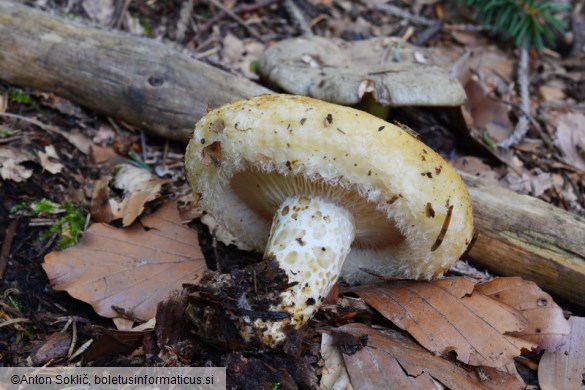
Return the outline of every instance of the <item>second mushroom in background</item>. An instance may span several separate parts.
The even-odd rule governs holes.
[[[285,316],[279,319],[252,318],[241,314],[236,321],[243,338],[271,346],[278,346],[286,339],[286,327],[300,328],[313,316],[338,278],[350,283],[362,283],[377,280],[372,274],[413,279],[429,279],[442,274],[462,255],[473,236],[471,204],[466,188],[455,170],[436,153],[402,129],[364,112],[310,98],[290,95],[267,95],[228,104],[211,111],[198,123],[186,154],[186,173],[193,190],[201,196],[200,205],[242,242],[264,253],[265,261],[275,261],[288,278],[287,287],[270,307],[269,312],[283,312]],[[244,310],[250,307],[252,296],[242,296],[237,304]]]

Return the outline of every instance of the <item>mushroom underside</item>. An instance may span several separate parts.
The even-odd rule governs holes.
[[[354,218],[356,234],[351,248],[360,249],[380,249],[401,243],[405,238],[393,221],[389,219],[383,211],[378,210],[375,203],[369,201],[360,195],[356,189],[352,188],[348,189],[337,185],[333,185],[321,180],[310,180],[298,175],[290,175],[284,176],[277,173],[246,170],[237,173],[231,178],[230,185],[234,193],[252,210],[266,222],[271,223],[273,216],[284,200],[291,196],[300,195],[311,197],[321,197],[339,205],[350,211]]]

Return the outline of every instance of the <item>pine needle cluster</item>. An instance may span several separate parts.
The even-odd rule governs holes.
[[[539,51],[543,51],[545,43],[552,43],[555,33],[563,33],[566,28],[565,22],[555,16],[556,13],[567,10],[567,5],[545,0],[460,0],[461,4],[468,6],[472,9],[474,19],[481,24],[492,26],[493,30],[504,38],[513,40],[516,46],[522,48],[535,48]]]

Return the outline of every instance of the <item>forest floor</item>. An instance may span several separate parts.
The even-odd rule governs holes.
[[[105,0],[37,0],[24,3],[48,12],[81,19],[86,23],[161,40],[208,64],[260,82],[254,70],[256,58],[274,43],[309,31],[321,37],[360,40],[382,36],[394,36],[427,48],[463,84],[469,99],[463,108],[470,134],[463,138],[437,110],[424,108],[399,108],[392,114],[420,134],[421,138],[457,168],[523,194],[531,195],[575,214],[585,217],[585,52],[583,48],[585,15],[573,2],[571,10],[561,15],[570,27],[564,37],[559,35],[542,53],[530,52],[530,101],[532,115],[529,132],[519,144],[506,150],[493,146],[511,136],[521,113],[517,85],[518,52],[511,43],[470,27],[469,13],[443,1],[394,2],[407,18],[388,13],[377,1],[316,0],[238,2],[234,1],[142,0],[116,2]],[[309,329],[303,348],[290,356],[232,353],[220,356],[203,345],[182,345],[180,337],[158,330],[156,337],[147,332],[131,333],[118,330],[112,320],[98,315],[90,305],[52,288],[42,265],[46,254],[73,243],[92,221],[91,210],[97,181],[112,175],[117,165],[129,163],[146,167],[162,181],[147,209],[147,214],[168,199],[177,201],[188,210],[191,194],[183,174],[183,144],[161,138],[112,118],[104,117],[46,91],[32,90],[0,82],[0,201],[0,366],[22,366],[90,362],[95,366],[199,364],[223,364],[240,373],[230,380],[243,388],[280,383],[282,388],[309,387],[319,384],[320,334]],[[240,264],[250,256],[215,243],[204,225],[194,221],[190,226],[198,230],[203,253],[221,257],[224,264]],[[519,370],[525,383],[537,387],[536,367],[538,355],[529,353]],[[169,304],[158,320],[176,322],[180,305]],[[472,269],[450,273],[488,279],[481,270]],[[360,306],[351,316],[370,319],[377,315]],[[322,312],[319,322],[342,323],[341,318]],[[175,348],[160,360],[161,339]],[[584,315],[568,305],[564,314]],[[121,195],[121,190],[112,189],[113,195]]]

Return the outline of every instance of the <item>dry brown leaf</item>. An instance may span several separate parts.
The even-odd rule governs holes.
[[[551,173],[543,172],[535,174],[524,171],[520,174],[517,173],[512,170],[509,170],[504,178],[500,179],[500,185],[504,187],[520,193],[530,194],[534,197],[538,197],[542,195],[553,186],[552,177]]]
[[[96,222],[108,223],[115,219],[109,202],[110,194],[109,182],[112,177],[106,176],[94,182],[90,209],[92,219]]]
[[[64,167],[61,163],[53,161],[50,159],[59,160],[59,157],[53,145],[46,145],[45,148],[45,152],[38,151],[37,154],[39,158],[42,168],[52,174],[56,174],[61,172]]]
[[[122,201],[118,203],[115,199],[110,199],[110,205],[115,219],[122,218],[124,228],[133,223],[138,216],[144,211],[145,204],[159,197],[162,186],[170,181],[168,180],[159,178],[148,171],[129,164],[123,164],[118,166],[119,169],[115,176],[114,183],[115,188],[124,189],[124,197]]]
[[[218,221],[209,214],[205,214],[201,216],[200,221],[207,226],[212,235],[215,239],[220,241],[227,245],[233,245],[238,249],[246,251],[251,251],[255,249],[250,245],[241,241],[235,236],[224,226]]]
[[[32,363],[37,367],[42,366],[51,361],[57,360],[67,356],[71,343],[71,335],[68,333],[60,333],[54,333],[47,337],[39,348],[31,356]]]
[[[538,369],[539,386],[544,390],[571,389],[579,390],[584,388],[585,374],[585,318],[572,316],[568,321],[571,327],[571,329],[568,342],[559,350],[555,352],[546,351],[541,358]]]
[[[116,137],[116,133],[113,128],[109,125],[105,124],[101,124],[98,128],[96,133],[92,140],[96,145],[106,146],[112,144]]]
[[[566,99],[566,95],[565,95],[564,91],[566,87],[562,81],[553,82],[546,85],[540,86],[538,90],[541,99],[546,102],[557,101],[562,101]]]
[[[490,46],[486,48],[485,46],[479,46],[474,49],[470,62],[470,66],[482,81],[482,85],[491,91],[500,86],[500,84],[509,82],[514,80],[514,61],[506,52],[495,46]]]
[[[0,147],[0,178],[3,180],[11,180],[16,182],[20,182],[24,181],[32,176],[33,170],[29,169],[20,164],[29,161],[35,161],[35,157],[24,151],[5,146]]]
[[[498,173],[488,165],[484,163],[481,159],[473,156],[461,156],[456,159],[450,162],[454,167],[459,170],[481,178],[491,183],[496,184],[498,183]]]
[[[77,118],[85,118],[87,117],[81,107],[77,105],[66,99],[62,98],[51,92],[33,92],[33,95],[39,97],[43,106],[51,108],[56,110],[66,115]]]
[[[562,309],[553,301],[552,297],[543,291],[534,283],[518,277],[510,277],[506,278],[499,278],[477,285],[475,291],[486,295],[496,300],[512,307],[521,312],[528,321],[527,327],[522,331],[511,334],[536,343],[539,351],[543,349],[556,351],[566,343],[570,330],[570,325],[564,317]]]
[[[91,226],[84,234],[79,244],[62,252],[52,252],[45,256],[44,268],[54,289],[65,290],[74,297],[92,305],[98,314],[107,317],[115,317],[120,316],[112,306],[122,308],[134,318],[147,321],[155,316],[157,302],[164,300],[173,290],[180,288],[183,283],[193,283],[198,280],[205,268],[205,263],[199,246],[196,232],[182,225],[175,203],[168,203],[155,213],[142,219],[141,223],[126,229],[118,229],[105,224],[98,223]]]
[[[128,352],[140,347],[142,344],[143,339],[146,334],[150,333],[150,330],[144,330],[140,331],[132,330],[109,330],[99,336],[87,353],[83,357],[88,361],[92,361],[104,355]]]
[[[347,389],[350,384],[349,374],[348,373],[340,349],[334,344],[334,340],[331,335],[324,333],[322,334],[321,349],[321,356],[323,361],[323,365],[320,386],[321,390]]]
[[[74,146],[80,151],[86,155],[88,155],[91,153],[91,149],[93,145],[92,140],[85,136],[83,132],[78,129],[74,129],[70,131],[64,131],[59,129],[52,126],[54,131],[56,129],[58,133]]]
[[[229,32],[224,39],[221,52],[222,60],[222,64],[233,70],[236,70],[249,79],[258,79],[258,75],[251,70],[251,63],[265,50],[265,45],[254,39],[247,39],[241,40]]]
[[[523,330],[528,323],[520,313],[510,307],[479,293],[473,293],[474,283],[464,278],[447,278],[428,282],[400,281],[360,287],[352,290],[367,303],[396,325],[411,334],[419,343],[432,352],[441,354],[456,353],[459,361],[475,366],[502,367],[511,362],[515,356],[520,355],[522,348],[531,349],[535,344],[506,334]]]
[[[338,335],[338,341],[344,334],[349,334],[358,339],[367,334],[367,345],[352,354],[343,353],[343,357],[350,375],[352,386],[357,389],[381,389],[385,388],[408,389],[426,389],[441,388],[435,381],[451,389],[523,389],[523,384],[512,375],[489,368],[478,367],[473,370],[465,368],[453,362],[425,350],[415,342],[398,331],[387,330],[383,331],[375,330],[363,324],[355,323],[339,327],[334,330]]]
[[[117,156],[117,154],[112,146],[105,147],[98,145],[93,145],[91,149],[94,160],[97,165],[102,164],[112,159]]]
[[[490,132],[490,136],[496,141],[500,141],[505,138],[511,132],[512,126],[508,115],[509,109],[507,105],[490,97],[484,86],[474,79],[470,79],[465,85],[465,89],[468,99],[465,106],[471,115],[473,123],[468,124],[472,127],[486,129]]]
[[[564,159],[567,163],[580,170],[585,171],[585,115],[581,113],[570,112],[559,116],[555,120],[557,128],[557,135],[556,133],[557,142],[563,154]]]

